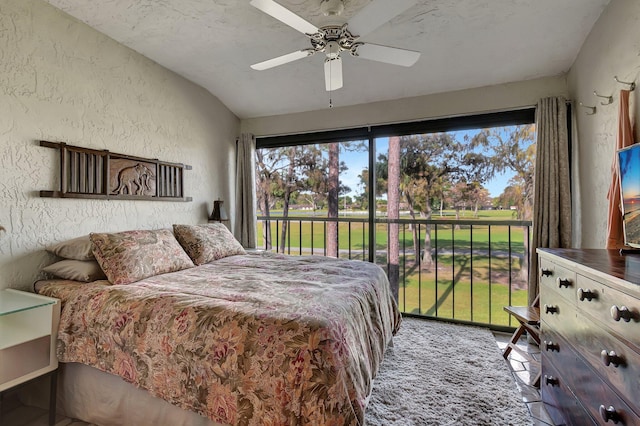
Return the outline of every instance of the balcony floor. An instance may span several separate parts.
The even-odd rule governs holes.
[[[539,388],[529,385],[531,379],[538,373],[538,366],[532,366],[531,363],[515,351],[511,351],[508,360],[508,364],[515,378],[516,383],[521,395],[529,410],[535,426],[543,426],[554,425],[553,421],[548,414],[540,396]],[[537,345],[528,343],[526,338],[521,338],[517,346],[532,355],[536,360],[540,360],[540,350]],[[503,351],[511,338],[510,334],[497,332],[493,332],[500,350]]]

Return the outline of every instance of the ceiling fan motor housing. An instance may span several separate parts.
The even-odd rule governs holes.
[[[320,9],[324,16],[333,17],[341,15],[344,10],[344,5],[343,0],[321,0]]]
[[[324,52],[328,54],[334,54],[333,51],[336,45],[340,48],[338,54],[343,51],[349,51],[356,57],[356,48],[364,43],[356,42],[357,36],[352,35],[348,29],[346,24],[340,26],[327,26],[320,28],[318,32],[315,34],[310,35],[310,40],[314,50],[318,52]]]

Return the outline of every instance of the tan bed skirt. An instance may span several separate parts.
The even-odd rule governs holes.
[[[225,426],[195,413],[181,409],[153,396],[146,391],[138,388],[116,376],[82,364],[74,363],[60,363],[58,382],[57,412],[65,416],[101,426],[156,426],[160,425],[183,426]],[[48,385],[35,390],[32,386],[25,389],[20,396],[24,404],[47,407],[48,395]]]

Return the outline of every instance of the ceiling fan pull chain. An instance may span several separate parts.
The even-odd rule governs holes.
[[[330,67],[329,70],[329,82],[330,80],[329,87],[329,107],[330,109],[333,108],[332,99],[332,85],[331,87],[332,81],[332,67]]]

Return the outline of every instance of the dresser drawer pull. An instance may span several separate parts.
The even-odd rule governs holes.
[[[553,271],[549,269],[543,268],[541,271],[542,276],[547,277],[551,276],[553,275]]]
[[[620,356],[617,355],[615,351],[606,352],[608,351],[602,349],[601,354],[601,359],[604,365],[607,366],[612,365],[617,368],[619,366],[624,364],[624,359]]]
[[[617,424],[620,419],[620,417],[616,410],[614,406],[609,406],[608,408],[603,405],[600,405],[599,410],[600,415],[605,422],[609,422],[610,419],[614,424]]]
[[[559,278],[561,277],[557,278],[557,283],[559,288],[565,287],[568,288],[572,286],[572,282],[571,279],[563,278]]]
[[[618,307],[617,305],[613,305],[611,308],[610,312],[612,317],[615,321],[620,321],[622,318],[625,322],[629,322],[633,317],[634,316],[632,312],[625,306]]]
[[[597,299],[598,296],[597,292],[587,289],[579,288],[577,292],[578,297],[580,301],[584,301],[586,299],[589,301],[594,300],[592,299]]]
[[[547,314],[553,314],[558,312],[558,307],[556,306],[544,304],[544,312]]]
[[[546,351],[554,351],[559,352],[559,345],[556,343],[551,342],[553,341],[544,341],[544,347]]]
[[[559,384],[559,380],[553,376],[549,376],[545,375],[544,378],[544,383],[548,386],[558,386]]]

